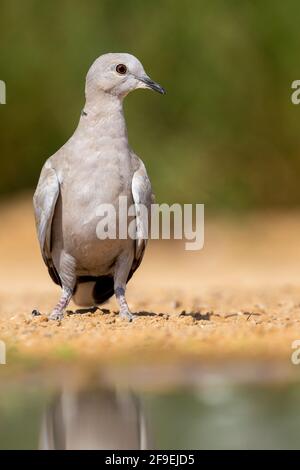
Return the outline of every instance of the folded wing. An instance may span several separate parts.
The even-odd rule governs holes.
[[[140,159],[138,168],[134,173],[132,181],[132,192],[136,213],[136,228],[137,232],[136,236],[135,253],[134,259],[129,278],[131,277],[134,272],[139,266],[142,260],[148,239],[150,227],[151,204],[154,199],[152,192],[151,184],[144,165]]]
[[[55,283],[61,285],[61,281],[53,262],[51,254],[51,237],[53,216],[60,191],[60,184],[55,170],[52,166],[50,161],[48,159],[43,168],[40,177],[39,182],[34,195],[33,201],[38,238],[42,255],[51,277]]]

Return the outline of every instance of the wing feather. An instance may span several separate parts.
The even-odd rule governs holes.
[[[133,273],[139,266],[143,258],[148,239],[149,230],[150,224],[151,204],[154,198],[150,181],[147,174],[145,167],[141,160],[139,160],[139,166],[133,175],[132,184],[132,193],[134,202],[136,209],[136,224],[137,236],[136,241],[135,254],[130,277],[131,277]],[[147,209],[147,213],[143,209],[143,207]]]
[[[41,172],[40,178],[33,198],[36,226],[39,243],[42,256],[51,276],[55,283],[61,284],[59,276],[54,266],[51,254],[51,242],[52,222],[58,197],[60,192],[60,184],[55,170],[52,166],[50,161],[48,160],[45,164]]]

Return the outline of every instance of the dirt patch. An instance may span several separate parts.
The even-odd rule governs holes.
[[[59,289],[51,281],[43,264],[36,239],[31,204],[28,196],[1,206],[0,260],[0,339],[6,341],[11,358],[63,359],[94,360],[99,363],[150,361],[162,361],[172,359],[184,359],[222,361],[226,359],[290,361],[291,343],[300,337],[300,213],[257,214],[237,219],[210,218],[206,219],[205,248],[199,252],[186,252],[181,242],[150,242],[144,261],[128,287],[128,302],[137,319],[132,323],[123,322],[117,315],[117,309],[114,299],[95,312],[74,313],[77,307],[71,304],[69,314],[60,322],[50,322],[45,315],[34,317],[30,314],[35,307],[47,314],[59,297]]]

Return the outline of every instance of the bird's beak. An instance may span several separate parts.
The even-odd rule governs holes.
[[[145,84],[147,88],[149,88],[160,93],[161,94],[166,94],[166,92],[164,88],[157,83],[153,81],[147,76],[144,76],[139,78],[139,80]]]

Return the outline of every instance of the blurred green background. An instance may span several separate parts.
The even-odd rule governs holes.
[[[138,91],[125,100],[125,108],[131,145],[146,163],[159,202],[203,202],[212,210],[235,210],[290,207],[300,205],[300,107],[291,103],[291,82],[300,78],[300,32],[299,23],[300,5],[298,0],[243,0],[191,0],[184,2],[177,0],[147,1],[139,0],[50,0],[0,0],[0,79],[7,83],[7,105],[0,105],[0,151],[1,157],[0,194],[4,196],[35,186],[43,162],[69,138],[76,126],[84,101],[84,81],[87,70],[95,58],[105,52],[130,52],[141,60],[150,76],[164,86],[168,93],[165,97],[146,91]]]
[[[211,385],[199,383],[199,387],[180,387],[168,389],[163,392],[159,387],[145,393],[135,393],[134,397],[146,419],[147,431],[155,449],[299,449],[300,407],[299,383],[275,384],[231,384],[226,382]],[[116,437],[124,428],[124,417],[132,414],[132,423],[138,422],[132,408],[126,408],[128,393],[118,386],[119,407],[108,407],[106,422],[101,421],[101,412],[103,405],[103,388],[84,389],[84,398],[75,392],[72,403],[72,418],[68,406],[70,395],[64,393],[64,401],[58,403],[57,399],[62,397],[63,391],[46,388],[41,384],[21,382],[18,388],[6,386],[0,390],[0,450],[29,449],[37,449],[45,433],[41,434],[42,425],[48,415],[48,423],[54,423],[54,443],[63,442],[63,435],[71,449],[72,437],[71,428],[80,422],[78,416],[82,417],[81,426],[86,431],[86,438],[83,443],[87,449],[96,442],[99,446],[103,445],[103,433],[109,428],[108,434],[112,440],[112,427],[119,426],[115,429]],[[116,389],[104,389],[105,396],[111,396],[112,402]],[[110,441],[111,449],[115,449],[117,438]],[[91,417],[91,413],[98,417],[97,427]],[[82,419],[83,413],[89,417],[89,421]],[[67,419],[71,420],[65,428],[63,424]],[[125,432],[132,432],[134,424]],[[61,409],[57,404],[63,404]]]

